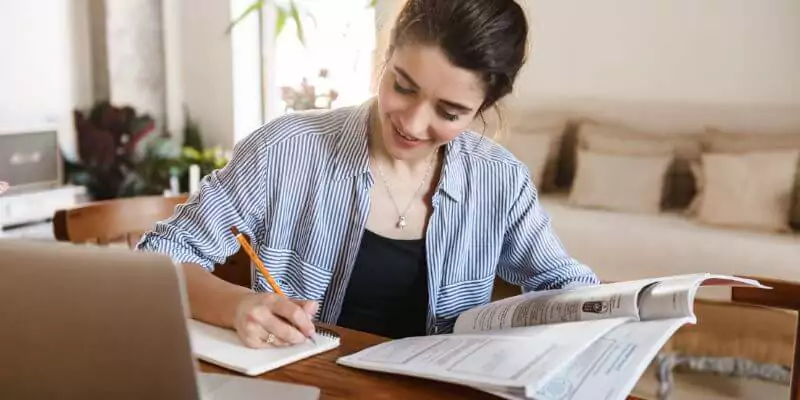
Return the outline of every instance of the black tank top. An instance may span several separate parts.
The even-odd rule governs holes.
[[[391,338],[425,335],[428,305],[427,265],[424,239],[410,240],[390,239],[365,230],[346,292],[342,310],[337,324],[344,327]]]

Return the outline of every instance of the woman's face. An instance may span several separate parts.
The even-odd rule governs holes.
[[[484,90],[481,82],[473,72],[454,66],[437,46],[408,45],[396,49],[388,61],[380,84],[378,98],[378,109],[381,125],[380,137],[389,155],[396,159],[403,160],[425,158],[437,148],[455,138],[472,122],[484,98]]]

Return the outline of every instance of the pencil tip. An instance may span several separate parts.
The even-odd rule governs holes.
[[[238,235],[239,233],[238,229],[236,227],[232,227],[230,228],[231,232],[235,235]]]

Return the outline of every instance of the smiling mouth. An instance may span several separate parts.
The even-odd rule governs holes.
[[[403,138],[409,141],[416,142],[420,141],[422,140],[405,134],[401,131],[392,123],[392,126],[396,133]]]

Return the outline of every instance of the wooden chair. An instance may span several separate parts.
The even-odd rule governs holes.
[[[798,319],[795,331],[795,340],[791,373],[790,400],[800,400],[800,369],[799,365],[800,359],[800,283],[756,277],[748,277],[757,280],[766,285],[772,287],[771,290],[743,287],[733,287],[731,298],[733,302],[758,306],[791,310],[798,312]]]
[[[188,200],[186,195],[179,196],[145,196],[94,202],[63,210],[59,210],[53,215],[54,235],[57,240],[81,244],[89,243],[100,245],[122,244],[132,248],[146,231],[152,228],[156,222],[166,219],[173,214],[176,206]],[[224,265],[218,265],[213,274],[229,282],[249,288],[251,284],[250,262],[245,252],[241,251],[228,259]]]

